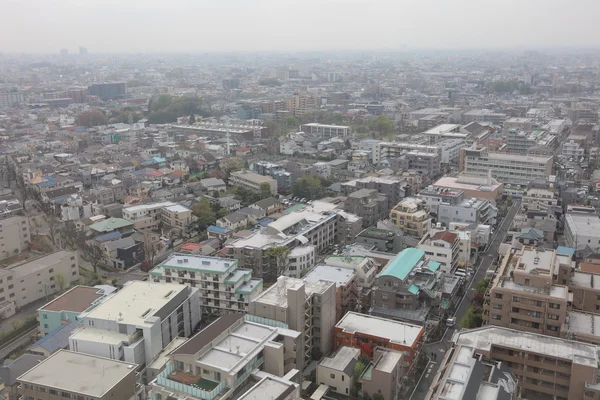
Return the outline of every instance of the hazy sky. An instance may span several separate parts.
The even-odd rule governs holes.
[[[269,50],[392,49],[405,45],[409,48],[529,48],[549,46],[568,46],[587,47],[600,45],[600,0],[0,0],[0,51],[57,53],[63,47],[74,53],[80,45],[88,48],[90,52],[142,52],[153,51],[192,52]]]

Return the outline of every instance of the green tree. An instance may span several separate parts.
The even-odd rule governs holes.
[[[269,184],[265,182],[264,182],[260,184],[260,195],[261,199],[264,199],[272,196],[271,192],[271,188]]]
[[[373,120],[370,125],[372,130],[376,131],[383,135],[389,134],[394,131],[394,124],[391,120],[384,116],[380,115]]]
[[[319,178],[308,175],[298,179],[294,184],[292,188],[292,194],[297,197],[309,199],[313,200],[318,199],[324,197],[326,193],[326,189]]]
[[[226,173],[228,175],[232,172],[237,171],[243,169],[245,165],[245,161],[243,158],[237,157],[230,157],[220,162],[221,166],[221,167]]]
[[[58,273],[54,276],[56,284],[58,287],[59,288],[59,292],[62,292],[67,286],[67,281],[64,275],[59,273]]]
[[[268,248],[265,254],[269,257],[271,262],[268,274],[271,279],[268,279],[269,282],[273,282],[287,270],[289,266],[289,257],[291,250],[286,246],[276,246]]]
[[[485,278],[477,283],[475,289],[478,294],[484,295],[486,291],[489,284],[490,280],[489,278]]]
[[[200,232],[206,230],[208,226],[213,225],[216,221],[216,215],[210,203],[206,198],[202,198],[200,202],[192,205],[192,211],[197,220],[195,221],[195,225],[196,229]]]
[[[284,118],[283,117],[282,123],[285,127],[288,130],[294,128],[292,129],[297,129],[298,125],[299,127],[299,122],[297,118],[293,116],[288,116]]]
[[[85,112],[81,114],[77,117],[76,123],[81,126],[90,127],[99,126],[108,124],[108,117],[101,111],[96,109],[91,111]]]
[[[466,329],[470,329],[475,328],[481,326],[483,319],[482,314],[482,310],[480,307],[476,307],[471,306],[467,311],[467,312],[461,321],[461,327]]]

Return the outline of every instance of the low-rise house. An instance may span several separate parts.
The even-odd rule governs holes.
[[[283,212],[283,206],[281,202],[273,197],[268,197],[257,202],[249,206],[250,208],[259,209],[263,211],[267,216],[277,213]]]
[[[225,182],[221,179],[215,178],[205,178],[207,179],[202,179],[199,181],[202,188],[206,191],[210,193],[226,191],[226,186]]]
[[[329,386],[330,390],[336,393],[346,396],[350,396],[350,391],[352,387],[353,383],[354,370],[361,353],[360,349],[342,346],[330,357],[324,357],[317,365],[316,382],[320,385],[325,385]]]
[[[233,230],[244,229],[247,227],[250,222],[250,218],[248,214],[245,214],[237,211],[220,218],[216,221],[216,225],[220,227],[229,229]]]

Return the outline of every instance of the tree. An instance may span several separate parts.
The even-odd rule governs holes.
[[[372,130],[376,131],[383,135],[392,133],[394,130],[394,125],[392,121],[386,117],[382,115],[380,115],[373,120],[370,125]]]
[[[208,226],[213,225],[216,221],[216,215],[210,203],[206,198],[202,198],[199,203],[192,205],[192,211],[195,217],[197,218],[194,224],[196,229],[199,233],[206,230]]]
[[[194,115],[193,114],[191,115],[190,116],[188,121],[190,125],[194,124],[196,121],[196,119]]]
[[[52,214],[47,214],[43,217],[48,227],[49,231],[49,236],[53,244],[58,246],[58,247],[62,248],[61,241],[59,236],[61,232],[62,228],[62,223],[56,215]]]
[[[81,126],[90,127],[99,126],[108,124],[108,117],[101,111],[96,109],[91,111],[85,112],[81,114],[77,117],[76,123]]]
[[[487,289],[490,280],[489,278],[485,278],[477,283],[475,289],[478,294],[484,295]]]
[[[384,396],[380,393],[374,393],[371,398],[373,399],[371,400],[385,400]]]
[[[276,246],[268,248],[265,254],[269,257],[271,262],[268,274],[273,279],[269,280],[274,282],[274,281],[286,271],[289,266],[289,257],[291,250],[286,246]]]
[[[105,254],[103,250],[98,243],[92,241],[88,241],[85,245],[84,253],[87,260],[93,268],[95,274],[98,275],[98,267],[104,259]]]
[[[292,194],[297,197],[304,198],[313,200],[321,198],[325,196],[326,192],[326,188],[322,186],[322,182],[319,178],[307,175],[297,180],[294,184],[292,188]]]
[[[223,170],[228,176],[231,172],[240,170],[244,168],[245,164],[245,160],[239,157],[230,157],[220,162],[222,170]]]
[[[58,287],[60,292],[62,292],[65,287],[67,287],[67,281],[64,275],[60,273],[58,273],[54,276],[56,284]]]
[[[154,244],[150,238],[145,238],[143,245],[144,256],[144,260],[142,268],[143,272],[147,272],[153,268],[154,266],[155,259],[160,250],[162,246],[161,242],[154,242]]]
[[[261,199],[265,199],[266,198],[271,197],[271,188],[269,184],[265,182],[264,182],[260,184],[260,195]]]
[[[23,177],[21,176],[17,176],[16,179],[16,191],[22,206],[23,209],[26,213],[26,204],[27,202],[30,198],[30,190],[28,186],[27,186]]]

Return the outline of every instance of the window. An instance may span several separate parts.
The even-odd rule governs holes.
[[[547,329],[550,331],[554,331],[554,332],[558,331],[558,327],[549,325],[547,325]]]
[[[499,299],[503,299],[503,294],[499,293],[496,293],[495,296],[495,298]]]
[[[48,319],[48,318],[47,314],[43,314],[43,319]]]
[[[525,285],[528,285],[529,287],[530,283],[530,279],[525,279]]]
[[[345,376],[343,375],[341,377],[343,382],[345,380]]]
[[[8,286],[8,288],[9,290],[14,288],[14,285],[12,284]]]
[[[493,303],[492,306],[495,309],[501,310],[502,308],[502,304],[498,303]]]
[[[330,374],[330,378],[333,379],[335,379],[335,374]]]
[[[560,309],[560,304],[554,303],[549,303],[549,307],[555,309]]]
[[[53,273],[54,271],[53,267],[52,269],[51,267],[49,270],[49,273]]]
[[[497,320],[501,320],[501,315],[496,314],[492,314],[492,319]]]
[[[512,301],[516,302],[520,302],[521,300],[522,299],[518,296],[513,296],[513,297]]]

